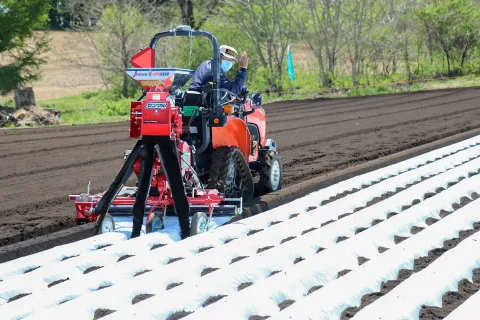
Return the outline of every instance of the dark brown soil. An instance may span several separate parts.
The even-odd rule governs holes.
[[[9,303],[15,301],[31,294],[32,293],[22,293],[10,298],[7,303]]]
[[[173,258],[168,261],[167,264],[173,263],[180,260],[185,259],[182,257],[175,257],[177,258]]]
[[[340,193],[335,196],[333,196],[326,200],[323,200],[321,203],[322,206],[327,204],[345,197],[348,195],[352,194],[359,191],[360,189],[355,188],[351,190],[345,190],[344,192]]]
[[[85,270],[84,273],[85,274],[92,272],[101,268],[103,268],[103,266],[92,266],[94,267],[90,267]]]
[[[303,231],[302,234],[303,235],[309,232],[313,231],[317,229],[316,227],[313,227],[309,229]]]
[[[387,219],[389,219],[397,215],[399,213],[395,212],[391,212],[387,214]]]
[[[241,284],[240,284],[237,289],[238,289],[238,291],[242,290],[252,285],[254,283],[250,282],[245,282]]]
[[[359,228],[355,230],[355,234],[361,233],[362,232],[368,229],[364,227],[360,227],[362,228]]]
[[[138,276],[151,271],[152,270],[146,269],[148,270],[145,270],[138,272],[134,275],[134,277]]]
[[[158,248],[160,248],[166,245],[167,244],[156,244],[152,246],[150,250],[154,250]]]
[[[280,244],[284,244],[283,243],[287,242],[296,238],[295,236],[292,236],[288,237],[284,239],[281,240]]]
[[[177,320],[185,317],[193,313],[193,312],[178,311],[178,312],[173,313],[173,314],[166,318],[166,320]]]
[[[251,316],[247,319],[250,320],[264,320],[270,318],[269,316],[262,316],[255,315]]]
[[[120,262],[127,259],[131,257],[134,257],[134,255],[127,255],[129,254],[122,256],[116,261],[119,262]]]
[[[442,248],[436,248],[429,251],[427,256],[421,257],[414,260],[414,266],[413,270],[401,269],[398,274],[396,280],[390,280],[386,282],[382,282],[380,291],[362,296],[362,302],[360,307],[350,307],[344,310],[341,316],[341,320],[353,318],[356,313],[382,296],[385,295],[413,274],[419,272],[427,267],[447,251],[457,246],[462,241],[476,232],[480,231],[480,222],[476,222],[473,229],[460,231],[459,237],[444,241]],[[437,320],[445,318],[451,311],[480,289],[480,282],[475,282],[480,280],[480,267],[474,271],[474,283],[470,283],[468,280],[464,279],[459,283],[459,292],[447,292],[443,297],[443,303],[442,308],[423,306],[420,312],[419,319]]]
[[[183,282],[179,282],[181,283],[172,283],[167,286],[166,290],[169,290],[174,288],[183,284]]]
[[[301,257],[297,257],[294,261],[294,264],[296,264],[304,260],[305,260],[305,259]]]
[[[282,221],[274,221],[270,223],[270,227],[271,226],[284,222]]]
[[[378,248],[378,252],[381,253],[382,253],[388,250],[390,248],[386,248],[381,246],[379,247]]]
[[[292,186],[307,179],[327,174],[465,132],[480,128],[480,109],[473,103],[480,98],[480,88],[468,88],[355,98],[344,98],[281,102],[265,105],[268,137],[277,141],[284,166],[284,187]],[[93,192],[101,192],[107,188],[123,163],[123,152],[133,147],[134,141],[128,137],[128,122],[118,123],[35,129],[3,130],[0,134],[0,157],[3,168],[9,168],[0,173],[0,197],[2,204],[0,211],[0,246],[23,241],[72,227],[75,209],[66,195],[85,192],[90,180]]]
[[[281,272],[281,270],[277,270],[272,272],[271,273],[269,276],[269,277]]]
[[[257,230],[250,230],[247,234],[247,236],[249,236],[262,231],[265,229],[259,229]]]
[[[110,246],[113,244],[106,244],[104,245],[98,246],[96,249],[96,250],[100,250]]]
[[[208,246],[210,247],[203,247],[198,250],[198,253],[200,253],[208,250],[214,247],[212,246]]]
[[[458,291],[454,292],[450,291],[445,293],[442,297],[442,308],[437,307],[427,306],[423,305],[419,313],[419,318],[427,320],[437,320],[446,318],[451,312],[463,303],[480,289],[480,283],[475,281],[473,283],[466,279],[462,279],[458,284]]]
[[[207,306],[216,302],[220,300],[225,297],[227,296],[225,295],[216,295],[218,296],[213,296],[208,298],[203,304],[203,307],[207,307]]]
[[[113,285],[110,284],[108,285],[99,286],[97,289],[97,291],[102,290],[102,289],[107,288]]]
[[[274,248],[274,246],[268,246],[260,248],[257,250],[257,253],[260,253],[269,249]]]
[[[115,312],[115,310],[103,309],[96,309],[94,315],[94,320],[97,319],[104,317],[114,312]]]
[[[140,294],[136,296],[132,299],[132,305],[147,299],[154,296],[154,294]]]
[[[70,279],[68,278],[64,279],[62,279],[54,281],[49,284],[48,283],[48,288],[49,288],[58,284],[66,281]]]
[[[231,264],[232,264],[239,261],[244,259],[249,257],[247,256],[238,256],[240,257],[233,258],[231,262]]]
[[[39,266],[32,268],[25,271],[24,274],[31,272],[38,269],[39,268],[41,267]]]
[[[319,286],[313,286],[312,289],[311,287],[307,293],[307,295],[312,293],[313,292],[314,292],[322,288],[323,286],[321,285],[317,285]]]
[[[345,269],[345,270],[339,271],[337,275],[337,278],[339,278],[347,274],[353,270]]]
[[[329,221],[322,223],[321,226],[324,226],[329,224],[333,222],[335,222],[335,220],[329,220]]]
[[[219,269],[220,268],[212,268],[208,267],[206,268],[201,272],[201,276],[203,276],[215,271]]]
[[[411,234],[414,235],[422,231],[425,228],[421,227],[413,226],[410,231]]]
[[[62,258],[61,262],[62,261],[63,261],[76,257],[80,256],[78,255],[72,255],[74,256],[70,256]]]
[[[366,258],[361,256],[362,257],[359,257],[357,258],[359,266],[360,265],[361,265],[369,261],[371,259]]]
[[[429,217],[429,218],[426,219],[425,222],[428,226],[430,226],[439,221],[438,219]]]
[[[402,242],[407,239],[409,238],[407,237],[405,237],[397,236],[395,234],[394,239],[394,243],[397,244],[401,243]]]
[[[287,299],[289,300],[285,300],[278,305],[280,309],[280,311],[283,310],[288,307],[294,303],[295,303],[295,300]]]

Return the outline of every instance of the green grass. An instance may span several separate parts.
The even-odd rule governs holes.
[[[41,100],[36,101],[38,106],[49,109],[56,109],[61,111],[61,118],[64,125],[73,125],[90,124],[125,121],[129,120],[130,101],[135,99],[120,99],[115,97],[107,92],[101,91],[95,91],[93,92],[85,92],[79,95],[64,97],[55,99]],[[0,102],[1,105],[14,107],[14,102],[11,100],[6,102]]]
[[[64,124],[91,124],[107,122],[112,122],[125,121],[129,119],[130,99],[116,99],[101,91],[94,92],[85,92],[80,95],[47,100],[38,101],[37,104],[42,107],[60,110],[62,112],[61,117]]]
[[[79,95],[46,100],[40,100],[36,102],[40,107],[56,109],[62,111],[61,118],[64,125],[75,125],[125,121],[129,120],[130,101],[135,100],[135,98],[128,99],[115,97],[113,94],[103,91],[96,91],[92,92],[85,92]],[[344,88],[325,89],[317,87],[310,82],[301,81],[295,96],[290,88],[289,92],[280,95],[274,94],[268,95],[263,93],[263,100],[264,104],[287,100],[300,100],[314,98],[321,96],[329,98],[363,96],[404,92],[410,92],[448,88],[473,87],[480,87],[480,76],[474,75],[445,80],[434,80],[422,82],[416,82],[408,84],[382,84],[354,89]],[[14,102],[11,100],[4,102],[0,101],[0,105],[14,107]],[[251,90],[252,94],[256,90]],[[8,128],[15,128],[11,126]]]

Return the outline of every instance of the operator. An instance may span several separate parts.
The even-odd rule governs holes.
[[[234,81],[232,81],[224,74],[231,69],[233,62],[236,62],[237,52],[233,47],[222,45],[220,48],[220,88],[225,89],[239,95],[246,80],[247,75],[248,57],[247,53],[245,51],[240,58],[240,69]],[[201,92],[203,87],[208,83],[213,81],[213,74],[211,68],[211,63],[213,58],[202,63],[195,71],[193,80],[188,90]]]

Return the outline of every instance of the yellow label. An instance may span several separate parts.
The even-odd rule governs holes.
[[[156,86],[161,83],[160,81],[156,80],[141,80],[140,82],[141,86]]]

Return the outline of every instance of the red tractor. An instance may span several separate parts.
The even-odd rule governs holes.
[[[173,209],[179,220],[182,239],[207,230],[213,212],[242,214],[243,203],[257,194],[264,194],[281,189],[282,180],[282,167],[275,141],[266,138],[266,119],[260,94],[256,93],[249,97],[246,87],[239,96],[220,88],[219,44],[214,35],[204,31],[197,31],[182,25],[173,30],[156,34],[152,39],[149,47],[142,50],[132,58],[133,68],[127,69],[127,74],[143,88],[143,95],[136,101],[131,101],[130,126],[130,137],[138,140],[135,147],[125,152],[125,161],[116,178],[106,191],[98,195],[83,194],[70,196],[70,200],[75,201],[77,224],[96,222],[96,233],[105,232],[115,228],[113,219],[108,211],[117,208],[126,208],[133,212],[132,238],[139,236],[147,208],[146,233],[164,228],[165,215],[168,209]],[[213,47],[213,58],[212,62],[213,82],[200,92],[181,91],[193,75],[193,70],[174,68],[155,68],[155,50],[158,39],[169,36],[204,36],[211,40]],[[124,188],[125,183],[134,171],[138,184],[133,188]],[[254,182],[254,176],[258,176],[258,182]],[[189,218],[193,214],[191,225]]]

